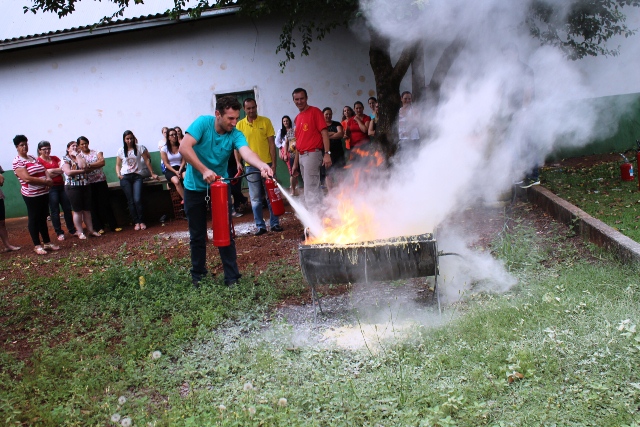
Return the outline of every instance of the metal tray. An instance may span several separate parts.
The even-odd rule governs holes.
[[[309,285],[353,283],[404,279],[417,277],[436,276],[437,272],[437,243],[432,234],[428,233],[420,235],[409,236],[343,245],[326,244],[308,245],[300,245],[299,250],[300,263],[303,275]]]

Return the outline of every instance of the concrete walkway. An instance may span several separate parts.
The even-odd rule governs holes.
[[[555,219],[571,227],[588,241],[602,247],[606,248],[616,254],[621,260],[629,262],[640,262],[640,244],[561,198],[542,186],[534,186],[526,190],[527,200],[543,209]]]

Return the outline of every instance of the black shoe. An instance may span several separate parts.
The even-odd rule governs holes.
[[[193,287],[197,289],[200,288],[200,279],[192,278],[192,283]]]
[[[280,232],[284,231],[282,227],[280,225],[276,225],[278,226],[271,227],[271,231],[274,232]]]
[[[225,282],[225,286],[229,289],[235,288],[238,284],[239,286],[239,281],[237,280],[236,280],[229,282]]]
[[[254,233],[254,236],[260,236],[267,233],[267,230],[264,228],[259,228],[257,232]]]

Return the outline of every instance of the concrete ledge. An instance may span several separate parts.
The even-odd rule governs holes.
[[[530,202],[539,206],[555,219],[569,226],[585,239],[592,243],[612,251],[623,261],[640,262],[640,244],[599,220],[554,194],[542,186],[535,186],[527,189],[527,197]]]

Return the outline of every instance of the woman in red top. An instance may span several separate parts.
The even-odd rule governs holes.
[[[49,191],[49,208],[51,221],[59,241],[63,241],[65,239],[60,220],[60,206],[62,206],[64,217],[68,232],[72,235],[76,234],[76,230],[73,221],[71,205],[64,189],[64,185],[63,172],[61,168],[61,160],[56,156],[51,156],[51,146],[49,141],[41,141],[38,145],[38,150],[39,156],[37,161],[45,167],[53,181],[53,185]]]
[[[28,154],[28,139],[23,135],[16,135],[13,140],[17,151],[17,155],[12,162],[13,170],[21,185],[21,192],[27,208],[29,233],[35,246],[34,251],[41,256],[47,254],[47,250],[59,251],[59,246],[50,243],[50,237],[48,233],[47,217],[49,209],[48,202],[48,194],[53,182],[44,166],[37,162],[36,158]]]
[[[348,125],[349,121],[352,119],[355,114],[354,110],[349,106],[345,106],[343,109],[343,114],[341,123],[344,133],[345,148],[349,150],[351,149],[350,132]]]
[[[364,106],[362,102],[356,101],[354,104],[355,115],[347,121],[347,128],[349,129],[350,139],[350,144],[352,149],[370,142],[368,131],[368,124],[370,120],[370,117],[364,114]]]

